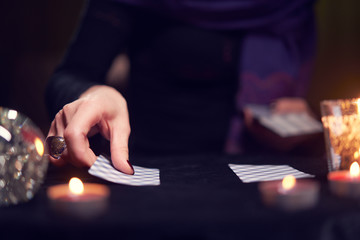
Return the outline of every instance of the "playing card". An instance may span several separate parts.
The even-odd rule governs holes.
[[[261,124],[276,133],[282,137],[298,136],[299,135],[317,133],[322,131],[322,123],[305,113],[297,113],[277,114],[273,114],[268,106],[262,105],[250,104],[246,106],[252,111],[254,118],[258,119]]]
[[[129,185],[136,186],[160,185],[160,173],[159,169],[152,168],[148,168],[137,166],[133,166],[135,173],[134,175],[129,175],[125,174],[114,168],[110,160],[108,160],[105,156],[99,155],[95,163],[91,167],[88,172],[92,175],[114,183]]]
[[[279,180],[283,179],[287,175],[292,175],[296,178],[302,178],[313,177],[315,176],[300,171],[291,167],[287,165],[258,165],[236,164],[229,164],[229,166],[233,171],[244,183],[257,182],[264,181]]]

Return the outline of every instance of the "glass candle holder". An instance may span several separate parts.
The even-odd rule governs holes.
[[[351,164],[355,161],[359,162],[360,150],[360,99],[343,99],[339,100],[325,100],[320,103],[326,146],[328,165],[329,171],[349,170]]]
[[[25,202],[33,198],[33,197],[38,190],[45,177],[48,165],[48,161],[44,156],[44,137],[42,133],[39,129],[29,118],[15,110],[0,107],[0,206],[3,206]]]

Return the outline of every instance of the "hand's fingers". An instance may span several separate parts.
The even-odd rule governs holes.
[[[54,119],[51,124],[47,138],[54,136],[63,137],[64,128],[65,129],[76,110],[78,103],[76,100],[74,103],[65,105],[56,115]],[[56,165],[60,165],[58,166],[64,165],[66,161],[65,162],[64,157],[66,160],[66,148],[65,151],[62,153],[60,158],[56,158],[50,155],[49,156],[50,161]],[[51,146],[45,146],[48,148]],[[48,141],[47,144],[49,144]]]
[[[67,148],[70,158],[74,161],[73,163],[77,165],[80,164],[90,167],[96,160],[96,156],[90,148],[88,138],[88,134],[91,128],[101,121],[103,109],[92,103],[87,102],[83,102],[76,112],[66,128],[64,134],[66,141],[68,147]]]
[[[76,112],[78,107],[80,103],[78,99],[77,101],[75,101],[70,104],[66,104],[56,115],[54,119],[51,124],[48,134],[48,136],[63,136],[64,129],[65,129],[68,124],[71,120],[73,116]]]
[[[117,91],[111,88],[101,88],[106,90],[106,96],[101,96],[101,100],[102,99],[109,97],[108,100],[111,99],[110,104],[101,105],[101,106],[98,105],[101,109],[96,110],[92,109],[92,111],[96,111],[101,114],[98,119],[92,123],[96,123],[100,130],[102,134],[106,139],[110,140],[111,154],[111,158],[114,165],[117,169],[125,173],[130,174],[134,174],[133,169],[129,162],[128,144],[128,140],[130,133],[130,128],[128,112],[126,101],[122,97]],[[100,101],[90,95],[92,91],[88,91],[88,95],[84,95],[85,99],[94,99],[98,102]],[[95,87],[91,90],[101,89],[97,87]]]
[[[307,104],[304,99],[298,98],[280,98],[282,99],[278,99],[272,106],[273,107],[272,110],[276,113],[298,112],[308,112],[308,108]]]
[[[62,111],[63,115],[62,117],[62,121],[65,127],[64,130],[66,127],[72,119],[73,117],[77,111],[80,104],[80,101],[78,100],[70,104],[66,104],[63,108]]]
[[[55,165],[60,167],[61,166],[67,165],[66,164],[66,162],[63,157],[64,153],[67,151],[66,148],[62,154],[62,155],[59,159],[53,158],[50,154],[49,157],[50,161]]]
[[[81,165],[90,166],[97,160],[94,152],[90,149],[88,137],[94,131],[100,130],[103,136],[112,142],[112,152],[114,152],[115,165],[124,172],[129,173],[133,173],[130,164],[124,165],[124,163],[128,163],[128,154],[127,145],[130,129],[128,121],[128,113],[125,99],[115,89],[105,86],[94,86],[89,89],[76,101],[70,104],[68,112],[66,106],[53,123],[49,133],[53,135],[63,135],[66,141],[67,147],[67,154],[61,156],[69,160],[75,165]],[[116,137],[120,134],[122,137]]]
[[[51,156],[50,151],[51,146],[49,145],[50,143],[48,140],[49,137],[56,136],[63,136],[63,130],[64,126],[63,122],[62,111],[59,111],[54,119],[51,124],[46,141],[46,146],[48,156],[50,161],[54,164],[58,166],[61,166],[65,164],[65,160],[64,160],[60,157],[61,158],[56,158]],[[62,127],[62,128],[60,127],[61,125]]]
[[[49,131],[47,135],[47,137],[52,136],[56,136],[55,119],[54,119],[51,124],[50,127]]]
[[[128,117],[121,116],[123,117],[116,122],[114,120],[110,126],[110,131],[111,137],[110,139],[111,157],[114,167],[124,173],[132,175],[134,174],[134,170],[132,166],[129,161],[128,141],[130,133],[130,125],[128,121]]]
[[[66,121],[64,114],[64,112],[62,108],[56,115],[55,118],[55,127],[56,135],[54,136],[61,136],[62,138],[64,130],[66,126],[67,125],[65,121]]]

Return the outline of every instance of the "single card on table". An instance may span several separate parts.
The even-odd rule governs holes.
[[[322,132],[322,126],[321,122],[317,120],[305,113],[297,113],[277,114],[273,114],[270,109],[269,106],[263,105],[250,104],[246,106],[252,111],[254,118],[258,119],[260,124],[261,124],[276,133],[282,137],[286,137],[297,136],[305,134],[310,134]]]
[[[296,178],[304,178],[313,177],[315,176],[300,171],[291,167],[287,165],[259,165],[237,164],[229,164],[229,166],[233,171],[244,183],[257,182],[266,181],[279,180],[283,179],[287,175],[292,175]]]
[[[160,173],[159,169],[152,168],[148,168],[137,166],[133,166],[135,173],[134,175],[129,175],[125,174],[114,168],[110,160],[100,154],[95,162],[88,171],[92,175],[114,183],[129,185],[136,186],[143,186],[160,185]]]

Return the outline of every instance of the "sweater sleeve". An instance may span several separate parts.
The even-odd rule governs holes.
[[[52,119],[56,114],[64,105],[77,99],[85,90],[94,85],[105,84],[106,75],[115,57],[127,48],[130,31],[130,18],[125,8],[118,3],[112,1],[102,0],[91,0],[85,6],[78,28],[69,45],[65,55],[61,63],[56,69],[48,82],[45,94],[46,105],[50,116]]]

